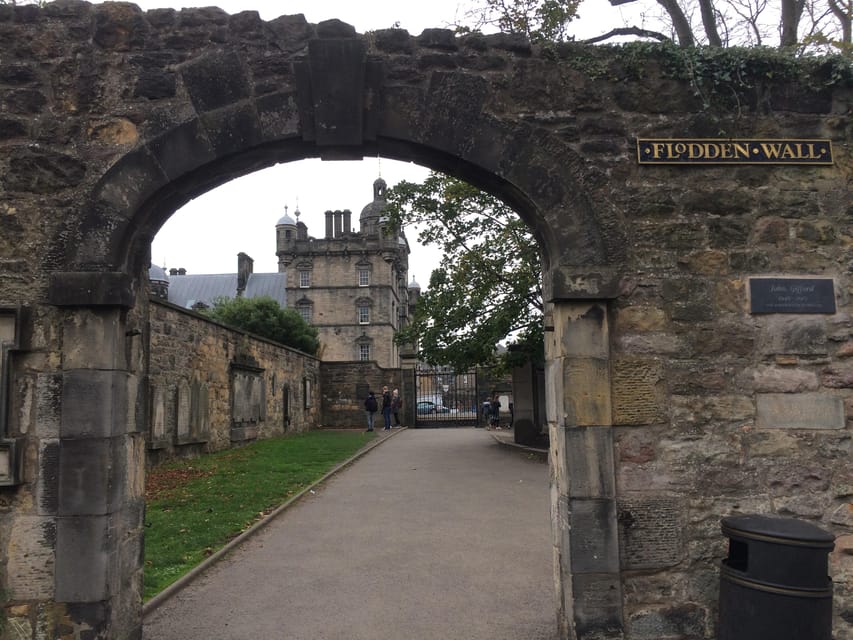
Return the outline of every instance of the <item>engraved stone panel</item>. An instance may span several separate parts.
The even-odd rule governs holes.
[[[656,498],[622,498],[617,501],[620,545],[620,562],[622,569],[656,569],[674,566],[680,562],[684,553],[683,531],[685,522],[684,509],[678,499],[666,497]]]
[[[191,427],[191,433],[194,439],[198,441],[207,439],[209,432],[209,397],[208,386],[198,380],[194,380],[192,386]]]
[[[817,393],[803,393],[801,394],[758,394],[757,399],[757,427],[768,429],[843,429],[845,425],[845,415],[843,398]]]
[[[153,386],[151,392],[151,438],[152,444],[165,440],[166,436],[166,394],[165,389],[161,386]]]
[[[635,425],[661,423],[664,418],[663,398],[664,392],[662,385],[663,376],[661,362],[653,360],[620,360],[613,363],[613,381],[614,425]]]
[[[189,439],[190,431],[190,408],[191,398],[189,386],[185,380],[181,380],[178,385],[176,393],[176,436],[179,443],[185,442]]]

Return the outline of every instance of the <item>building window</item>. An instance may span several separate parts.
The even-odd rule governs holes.
[[[366,361],[370,360],[370,344],[358,344],[359,354],[359,361]]]
[[[306,288],[310,287],[310,278],[311,272],[308,270],[299,270],[299,288]]]
[[[361,324],[370,324],[370,308],[367,304],[362,304],[357,307],[358,323]]]
[[[310,305],[301,305],[296,308],[300,316],[305,322],[310,324],[312,320],[312,310]]]
[[[369,269],[365,268],[358,268],[358,287],[368,287],[370,284],[370,273]]]

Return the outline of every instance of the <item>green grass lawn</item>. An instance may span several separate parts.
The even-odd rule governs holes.
[[[151,470],[147,476],[145,531],[144,599],[148,600],[182,576],[255,522],[325,474],[337,464],[347,459],[374,437],[374,433],[314,431],[307,433],[260,441],[247,446],[187,460],[166,463]]]

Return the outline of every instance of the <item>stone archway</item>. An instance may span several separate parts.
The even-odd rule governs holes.
[[[219,10],[141,11],[131,5],[64,2],[41,7],[2,7],[0,24],[17,58],[1,77],[12,87],[4,104],[39,111],[40,118],[18,115],[2,120],[4,189],[0,207],[14,229],[0,248],[4,305],[22,304],[13,380],[18,393],[6,433],[24,453],[19,475],[3,495],[10,507],[0,537],[5,589],[30,608],[24,617],[50,619],[55,638],[91,628],[95,637],[139,637],[145,401],[138,393],[145,363],[138,339],[145,317],[144,279],[151,237],[177,206],[224,181],[275,163],[312,157],[353,158],[376,155],[413,161],[467,180],[511,203],[532,229],[542,248],[546,298],[546,348],[558,620],[563,638],[643,638],[686,633],[708,638],[713,632],[713,568],[698,547],[710,537],[708,521],[735,501],[772,508],[773,482],[766,480],[758,497],[747,471],[732,471],[743,458],[763,479],[790,465],[779,430],[748,444],[765,452],[757,456],[729,452],[725,443],[749,439],[747,426],[763,418],[754,401],[726,384],[725,367],[750,369],[752,394],[808,393],[813,406],[851,402],[843,368],[819,380],[813,362],[793,363],[790,352],[819,353],[826,363],[843,363],[844,350],[808,336],[830,335],[841,345],[840,320],[807,318],[789,330],[779,324],[784,344],[745,311],[744,278],[755,272],[824,272],[847,287],[843,241],[827,229],[843,217],[851,159],[846,149],[835,166],[798,173],[788,168],[696,173],[665,167],[640,173],[629,145],[638,135],[704,134],[706,114],[687,82],[672,79],[652,55],[639,73],[618,82],[597,79],[601,68],[617,73],[623,64],[613,51],[569,47],[545,51],[514,37],[388,30],[362,35],[338,21],[309,26],[300,15],[264,22],[251,12],[228,16]],[[781,86],[775,114],[759,110],[728,123],[733,131],[782,136],[804,128],[826,137],[850,137],[837,115],[850,107],[849,91],[800,100],[795,87]],[[785,240],[793,235],[822,248],[806,259],[787,258]],[[842,406],[842,419],[817,425],[838,449],[848,428]],[[828,505],[842,499],[832,479],[821,488]],[[796,377],[778,373],[773,357],[799,368]],[[709,473],[723,480],[724,489],[701,482]],[[700,587],[685,584],[688,569],[700,578]],[[767,215],[767,198],[786,215]],[[804,197],[816,211],[800,212]],[[841,462],[820,460],[841,473]],[[649,532],[652,521],[665,535]],[[696,503],[710,501],[710,514]]]

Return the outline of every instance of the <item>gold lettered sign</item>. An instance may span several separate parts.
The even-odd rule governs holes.
[[[756,139],[637,139],[638,163],[643,164],[788,164],[829,165],[833,164],[831,141],[827,140],[773,139],[766,140]]]

